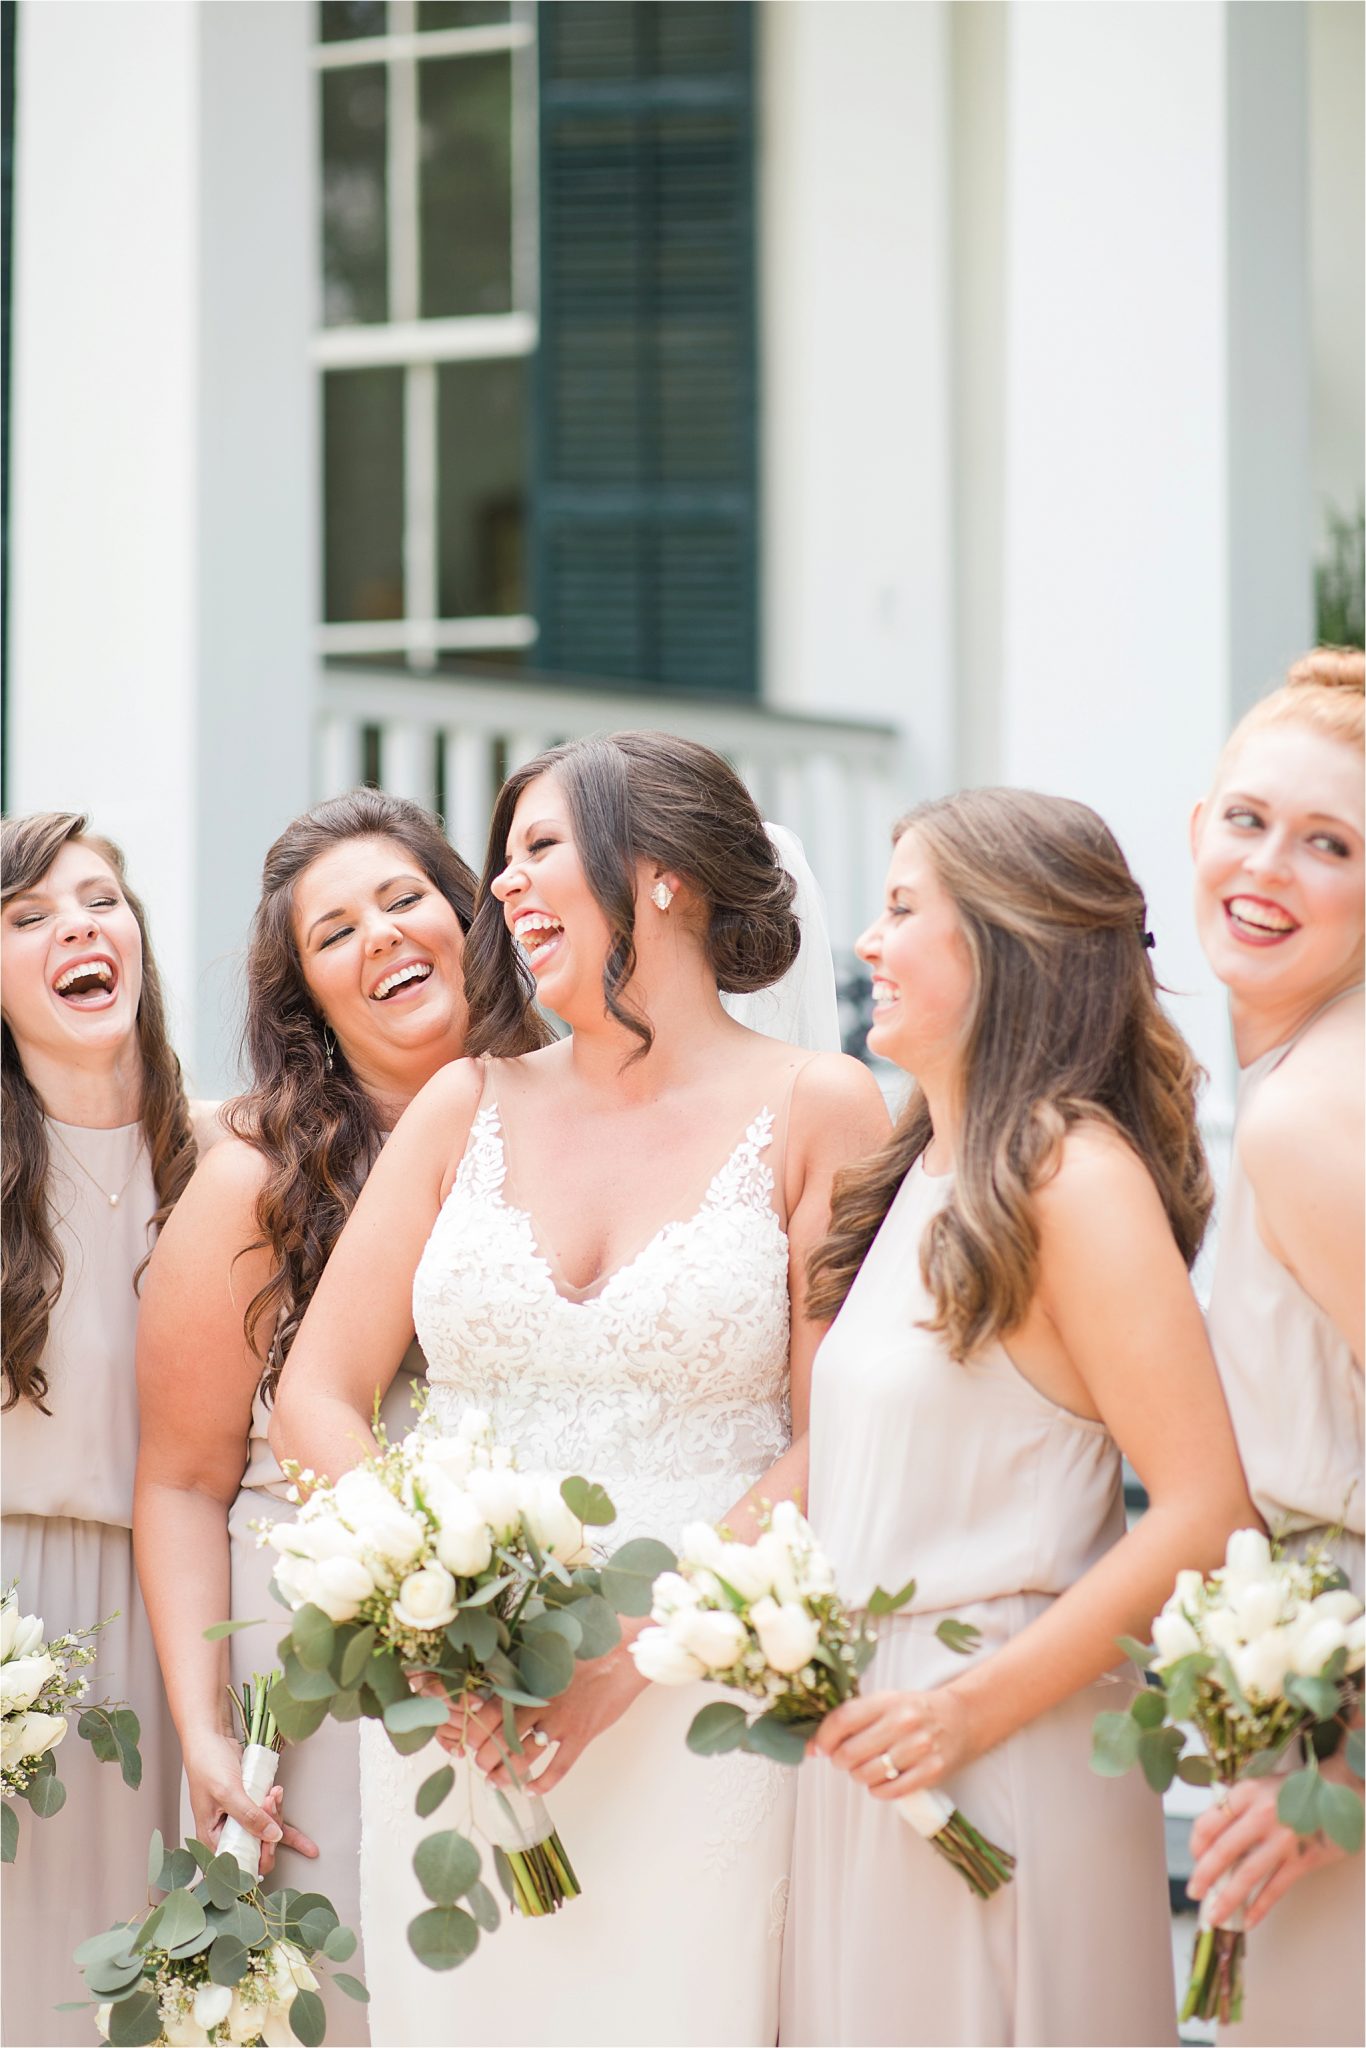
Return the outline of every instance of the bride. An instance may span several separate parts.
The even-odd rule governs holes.
[[[688,1520],[724,1520],[751,1535],[759,1504],[803,1486],[810,1361],[821,1331],[803,1316],[805,1257],[825,1227],[834,1172],[884,1140],[888,1121],[873,1079],[855,1061],[762,1036],[726,1013],[720,994],[766,990],[793,970],[801,941],[792,884],[743,785],[715,753],[668,735],[631,733],[559,746],[517,770],[500,793],[466,962],[471,1044],[486,1056],[452,1063],[416,1097],[375,1167],[319,1286],[281,1382],[274,1429],[286,1454],[333,1476],[369,1450],[368,1417],[416,1331],[427,1361],[435,1426],[451,1429],[466,1405],[485,1407],[522,1467],[581,1472],[605,1485],[618,1510],[611,1544],[646,1533],[674,1543]],[[683,1744],[697,1698],[641,1680],[626,1649],[641,1623],[624,1622],[621,1647],[579,1668],[567,1693],[518,1715],[585,1894],[549,1920],[505,1922],[452,1979],[431,1973],[410,1955],[405,1927],[427,1904],[412,1871],[415,1791],[433,1769],[432,1751],[399,1758],[376,1725],[363,1728],[362,1895],[375,2038],[391,2042],[772,2042],[776,2037],[777,1979],[791,1829],[791,1775],[757,1758],[697,1759]],[[497,1785],[508,1783],[492,1716],[442,1733]],[[572,1034],[533,1054],[514,1056],[532,991]]]

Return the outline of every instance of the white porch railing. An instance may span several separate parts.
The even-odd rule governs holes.
[[[754,704],[558,681],[457,674],[415,678],[398,671],[324,667],[319,678],[315,788],[320,799],[354,786],[369,776],[390,793],[407,796],[443,813],[449,835],[476,872],[482,867],[492,805],[501,777],[549,745],[595,733],[646,727],[701,741],[725,755],[745,780],[765,815],[798,831],[824,892],[836,948],[847,948],[876,909],[888,855],[890,824],[911,798],[897,729],[887,725],[806,715]]]

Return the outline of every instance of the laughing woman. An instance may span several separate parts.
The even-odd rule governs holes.
[[[0,956],[3,967],[3,1367],[5,1376],[3,1582],[17,1578],[21,1610],[40,1613],[48,1638],[118,1615],[97,1638],[87,1700],[126,1699],[141,1719],[142,1795],[136,1795],[74,1735],[61,1751],[60,1774],[69,1798],[55,1818],[25,1821],[17,1863],[4,1874],[3,2040],[27,2045],[70,2042],[74,2020],[54,2007],[84,1993],[71,1953],[79,1941],[137,1910],[145,1894],[147,1841],[153,1827],[174,1828],[180,1763],[133,1567],[130,1527],[138,1430],[134,1359],[138,1279],[159,1227],[191,1175],[196,1146],[141,907],[126,883],[121,854],[74,813],[44,813],[5,821],[0,836],[4,872]]]
[[[1268,1526],[1297,1546],[1326,1536],[1358,1595],[1363,1593],[1363,925],[1366,902],[1362,781],[1364,663],[1360,652],[1321,650],[1298,665],[1286,686],[1255,707],[1232,736],[1193,824],[1198,929],[1211,965],[1228,990],[1240,1074],[1234,1154],[1223,1210],[1210,1309],[1210,1329],[1253,1497]],[[1248,1781],[1196,1823],[1191,1891],[1220,1922],[1246,1905],[1249,1931],[1243,2024],[1220,2035],[1238,2043],[1360,2043],[1363,2037],[1363,1857],[1347,1857],[1323,1836],[1299,1837],[1277,1822],[1277,1780]],[[1322,1767],[1359,1791],[1338,1757]]]
[[[232,1134],[206,1158],[157,1250],[146,1285],[138,1360],[144,1419],[135,1508],[138,1561],[185,1760],[196,1834],[213,1842],[226,1813],[285,1851],[280,1874],[288,1884],[322,1887],[347,1925],[358,1929],[357,1731],[331,1720],[282,1764],[281,1787],[297,1829],[282,1816],[277,1793],[261,1808],[244,1793],[227,1689],[274,1662],[275,1627],[242,1630],[227,1644],[205,1644],[203,1628],[229,1615],[246,1620],[276,1615],[268,1585],[274,1554],[257,1548],[251,1522],[285,1514],[283,1478],[266,1440],[273,1393],[324,1266],[389,1130],[425,1081],[462,1052],[466,1016],[461,956],[472,911],[473,878],[430,815],[407,801],[360,789],[295,819],[269,851],[248,955],[246,1039],[253,1085],[225,1114]],[[424,1369],[415,1348],[395,1378],[383,1413],[392,1438],[411,1424],[411,1379]],[[340,1997],[328,2013],[330,2041],[365,2040],[363,2010]]]
[[[1141,1779],[1103,1780],[1090,1770],[1091,1725],[1100,1708],[1125,1704],[1117,1637],[1144,1637],[1180,1566],[1212,1567],[1249,1509],[1220,1388],[1186,1270],[1202,1238],[1211,1192],[1195,1121],[1195,1061],[1160,1007],[1146,945],[1144,899],[1103,821],[1083,805],[1015,790],[977,790],[921,807],[897,829],[884,910],[858,944],[875,977],[871,1047],[913,1073],[917,1084],[890,1144],[836,1183],[831,1232],[813,1259],[809,1314],[838,1313],[813,1365],[810,1516],[853,1603],[916,1578],[911,1605],[883,1624],[861,1697],[835,1710],[814,1739],[819,1758],[800,1773],[781,2031],[784,2044],[1156,2043],[1176,2038],[1161,1813]],[[984,1902],[891,1809],[898,1797],[942,1783],[979,1828],[1019,1858],[1014,1881]],[[1126,1535],[1120,1449],[1145,1480],[1152,1507]],[[980,1631],[970,1655],[954,1656],[936,1632],[946,1614]]]

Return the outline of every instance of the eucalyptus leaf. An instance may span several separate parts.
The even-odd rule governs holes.
[[[980,1646],[982,1632],[976,1626],[952,1617],[940,1621],[935,1630],[936,1637],[957,1655],[970,1655]]]
[[[366,1682],[385,1707],[408,1696],[410,1688],[399,1661],[393,1652],[387,1650],[371,1655],[366,1671]]]
[[[1149,1730],[1161,1727],[1166,1717],[1166,1703],[1161,1692],[1151,1689],[1144,1689],[1137,1694],[1131,1703],[1130,1714],[1141,1729]]]
[[[407,1735],[419,1730],[432,1731],[444,1725],[449,1717],[449,1701],[408,1692],[404,1697],[386,1705],[384,1716],[385,1729],[392,1735]]]
[[[511,1585],[521,1573],[515,1572],[507,1572],[492,1580],[486,1582],[461,1602],[460,1611],[464,1612],[482,1607],[499,1596],[501,1592]]]
[[[291,1633],[294,1654],[306,1668],[315,1671],[326,1670],[331,1661],[335,1640],[334,1624],[322,1610],[307,1602],[294,1613]]]
[[[692,1721],[686,1737],[687,1747],[698,1755],[707,1756],[723,1754],[738,1748],[743,1742],[748,1728],[748,1719],[743,1706],[721,1700],[702,1708]]]
[[[162,2031],[162,2022],[157,1996],[149,1988],[139,1987],[112,2006],[108,2022],[108,2039],[112,2048],[145,2048],[159,2039]]]
[[[366,1624],[349,1637],[342,1649],[337,1675],[342,1688],[349,1691],[357,1687],[366,1671],[376,1638],[374,1624]]]
[[[124,1951],[117,1956],[103,1959],[87,1966],[84,1974],[87,1988],[100,2000],[120,1997],[140,1980],[145,1966],[145,1957]]]
[[[916,1590],[916,1582],[913,1578],[895,1594],[888,1594],[881,1586],[874,1589],[867,1603],[868,1613],[877,1616],[887,1615],[897,1611],[913,1598]]]
[[[202,1638],[207,1642],[216,1642],[248,1628],[264,1625],[264,1618],[243,1620],[231,1619],[216,1623],[202,1631]]]
[[[52,1817],[65,1806],[67,1795],[65,1787],[52,1770],[31,1778],[24,1794],[33,1811],[42,1818]]]
[[[301,1945],[310,1953],[322,1949],[330,1935],[339,1925],[334,1911],[330,1908],[314,1907],[297,1922]]]
[[[297,2040],[307,2048],[319,2048],[326,2035],[326,2013],[321,1999],[315,1991],[299,1989],[288,2009],[289,2024]]]
[[[363,2003],[369,2003],[370,1993],[361,1980],[347,1973],[334,1973],[331,1981],[349,1997]]]
[[[224,1987],[235,1985],[247,1972],[250,1966],[250,1952],[234,1935],[216,1935],[209,1950],[207,1965],[210,1981]]]
[[[456,1906],[434,1906],[409,1922],[408,1941],[413,1953],[427,1968],[440,1971],[454,1968],[468,1959],[478,1945],[479,1929],[474,1917]]]
[[[195,1837],[187,1837],[185,1847],[201,1870],[207,1868],[215,1853],[213,1849]]]
[[[1185,1783],[1207,1787],[1215,1782],[1216,1772],[1210,1757],[1195,1753],[1179,1757],[1177,1764],[1177,1775]]]
[[[483,1882],[479,1881],[469,1888],[466,1898],[466,1904],[482,1931],[489,1933],[495,1932],[500,1924],[500,1910],[495,1896]]]
[[[126,1923],[87,1939],[74,1952],[73,1961],[83,1970],[93,1963],[132,1952],[131,1943],[137,1929],[135,1923]]]
[[[339,1690],[333,1696],[329,1705],[329,1713],[334,1720],[342,1723],[353,1722],[359,1719],[362,1713],[361,1694],[359,1690]]]
[[[575,1474],[563,1481],[560,1490],[563,1500],[580,1522],[591,1527],[604,1527],[616,1520],[616,1510],[610,1498],[601,1485],[589,1481]]]
[[[577,1652],[582,1639],[582,1629],[572,1607],[550,1608],[524,1621],[521,1632],[523,1640],[532,1639],[546,1634],[557,1635],[565,1641],[573,1652]]]
[[[1178,1728],[1161,1727],[1141,1730],[1138,1742],[1138,1760],[1151,1789],[1164,1794],[1176,1776],[1177,1762],[1185,1739]]]
[[[240,1894],[242,1887],[242,1872],[235,1856],[226,1853],[215,1856],[204,1872],[203,1881],[204,1890],[211,1904],[220,1909],[230,1907]]]
[[[496,1845],[493,1850],[493,1859],[496,1876],[503,1891],[509,1902],[516,1904],[517,1891],[506,1853]]]
[[[1321,1826],[1321,1793],[1323,1782],[1316,1768],[1311,1766],[1297,1771],[1285,1779],[1279,1791],[1277,1801],[1277,1815],[1281,1822],[1299,1835],[1311,1835]]]
[[[427,1818],[442,1804],[452,1788],[454,1781],[454,1770],[452,1766],[445,1765],[425,1779],[419,1788],[415,1798],[415,1812],[419,1818]]]
[[[215,1937],[215,1930],[208,1925],[206,1916],[205,1925],[193,1935],[169,1948],[168,1953],[177,1960],[184,1959],[200,1954],[210,1946]]]
[[[642,1537],[629,1541],[618,1549],[602,1568],[602,1594],[617,1613],[635,1617],[644,1617],[649,1613],[655,1579],[663,1572],[676,1569],[677,1557],[667,1546],[655,1539]]]
[[[445,1630],[445,1640],[451,1649],[458,1652],[467,1649],[481,1662],[497,1649],[500,1640],[497,1619],[482,1608],[468,1610],[461,1609]]]
[[[166,1856],[163,1838],[160,1830],[154,1828],[149,1845],[147,1868],[147,1881],[149,1886],[160,1888],[160,1875]]]
[[[594,1659],[607,1654],[621,1642],[621,1631],[617,1617],[610,1604],[600,1594],[588,1592],[573,1600],[563,1611],[579,1622],[580,1640],[574,1651],[579,1660]]]
[[[1291,1675],[1287,1677],[1284,1687],[1286,1698],[1303,1707],[1318,1721],[1328,1721],[1335,1717],[1339,1709],[1339,1691],[1337,1685],[1326,1677],[1316,1676]]]
[[[322,1951],[329,1961],[340,1962],[348,1960],[355,1952],[357,1945],[357,1937],[350,1928],[338,1924],[330,1930],[322,1944]]]
[[[479,1852],[470,1840],[455,1830],[445,1830],[427,1837],[419,1844],[413,1855],[413,1867],[424,1893],[438,1906],[451,1906],[479,1880],[481,1866]]]
[[[266,1933],[266,1922],[260,1911],[247,1900],[237,1899],[231,1907],[222,1909],[210,1908],[204,1916],[217,1935],[233,1935],[245,1948],[252,1948],[262,1940]]]
[[[1332,1841],[1347,1854],[1352,1855],[1361,1850],[1363,1843],[1363,1823],[1364,1811],[1361,1797],[1348,1787],[1323,1779],[1319,1798],[1320,1826]]]
[[[1272,1748],[1256,1752],[1241,1769],[1240,1776],[1244,1778],[1255,1779],[1276,1774],[1283,1763],[1292,1735]]]
[[[1142,1644],[1132,1637],[1125,1635],[1117,1639],[1117,1645],[1129,1660],[1145,1670],[1152,1664],[1155,1653],[1151,1646]]]
[[[19,1823],[18,1816],[11,1802],[5,1799],[0,1805],[0,1862],[11,1865],[15,1860],[19,1837]]]
[[[1137,1762],[1140,1728],[1129,1713],[1107,1712],[1096,1716],[1093,1724],[1091,1766],[1100,1775],[1121,1776]]]
[[[162,1901],[144,1920],[132,1943],[132,1947],[137,1951],[146,1952],[156,1941],[165,1912],[165,1901]]]
[[[283,1679],[291,1697],[298,1701],[329,1701],[339,1688],[326,1665],[319,1669],[306,1666],[294,1652],[286,1653],[283,1663]]]
[[[521,1679],[528,1694],[548,1700],[565,1691],[573,1680],[575,1665],[574,1649],[562,1636],[539,1627],[535,1633],[529,1633],[518,1649],[516,1660]]]
[[[1348,1730],[1345,1752],[1347,1767],[1359,1780],[1366,1779],[1366,1730],[1359,1726]]]
[[[324,1700],[299,1701],[292,1696],[281,1680],[277,1681],[269,1693],[269,1707],[282,1734],[289,1743],[303,1742],[319,1728],[328,1715],[328,1702]]]
[[[158,1927],[157,1946],[168,1950],[190,1939],[204,1929],[206,1923],[204,1909],[199,1900],[187,1890],[178,1889],[169,1893],[158,1910],[162,1916]]]
[[[819,1725],[817,1720],[809,1720],[793,1723],[782,1720],[775,1714],[769,1711],[748,1726],[743,1745],[748,1752],[765,1756],[778,1763],[793,1766],[801,1764],[805,1757],[807,1743]]]

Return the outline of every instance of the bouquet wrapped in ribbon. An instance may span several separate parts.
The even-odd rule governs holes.
[[[115,1617],[47,1641],[41,1617],[20,1614],[17,1587],[11,1584],[0,1604],[0,1774],[5,1802],[24,1797],[40,1819],[52,1816],[65,1804],[66,1792],[57,1774],[53,1753],[68,1732],[69,1718],[89,1688],[81,1669],[96,1661],[95,1635]],[[141,1783],[140,1728],[136,1714],[128,1705],[106,1702],[81,1711],[76,1731],[102,1761],[119,1763],[125,1784],[135,1790]],[[19,1829],[17,1810],[9,1802],[0,1807],[0,1861],[13,1862],[17,1853]]]
[[[273,1787],[284,1739],[269,1705],[270,1691],[282,1675],[278,1670],[264,1676],[257,1674],[243,1682],[240,1693],[228,1688],[241,1725],[243,1742],[241,1774],[244,1791],[259,1805]],[[261,1841],[232,1816],[227,1816],[219,1833],[218,1854],[232,1853],[247,1876],[254,1878],[260,1875]]]
[[[1229,1538],[1225,1565],[1206,1578],[1196,1571],[1179,1572],[1173,1593],[1154,1623],[1150,1647],[1123,1638],[1120,1645],[1149,1678],[1127,1713],[1102,1713],[1094,1724],[1092,1766],[1104,1775],[1121,1775],[1137,1762],[1154,1791],[1164,1792],[1176,1776],[1189,1783],[1224,1787],[1281,1770],[1302,1750],[1302,1765],[1285,1776],[1277,1797],[1277,1817],[1299,1835],[1322,1831],[1349,1854],[1363,1846],[1363,1805],[1359,1795],[1320,1772],[1320,1761],[1342,1746],[1349,1770],[1362,1777],[1362,1729],[1349,1725],[1360,1708],[1366,1647],[1362,1606],[1324,1549],[1292,1558],[1258,1531],[1241,1530]],[[1217,1893],[1202,1906],[1200,1931],[1181,2015],[1235,2025],[1242,2013],[1245,1941],[1240,1914],[1227,1926],[1215,1924]],[[1187,1729],[1199,1737],[1197,1747],[1187,1749]]]
[[[423,1423],[400,1445],[387,1444],[332,1485],[292,1471],[307,1498],[294,1519],[265,1526],[263,1537],[279,1554],[273,1584],[294,1618],[280,1649],[284,1669],[267,1701],[277,1729],[289,1741],[303,1740],[328,1716],[380,1720],[393,1746],[406,1755],[428,1745],[455,1707],[501,1701],[505,1759],[517,1784],[508,1794],[475,1780],[470,1822],[493,1846],[495,1868],[514,1909],[531,1917],[551,1913],[580,1891],[570,1858],[544,1806],[512,1758],[526,1758],[513,1718],[516,1706],[542,1706],[569,1687],[578,1661],[603,1656],[621,1639],[617,1612],[645,1613],[651,1580],[671,1553],[645,1538],[625,1545],[601,1567],[594,1565],[590,1531],[610,1525],[616,1512],[602,1488],[581,1477],[519,1472],[482,1411],[468,1410],[452,1434],[436,1436]],[[497,1903],[482,1881],[480,1852],[454,1829],[429,1836],[415,1855],[416,1872],[433,1906],[409,1924],[409,1943],[421,1960],[442,1969],[463,1961],[498,1923]],[[453,1788],[454,1770],[444,1765],[423,1782],[415,1802],[422,1819],[435,1812]]]
[[[230,1852],[215,1852],[196,1839],[167,1852],[158,1832],[151,1840],[148,1883],[166,1894],[141,1920],[135,1918],[84,1941],[74,1954],[90,1992],[99,2037],[119,2047],[206,2048],[206,2044],[245,2044],[245,2048],[314,2048],[325,2040],[327,2017],[313,1963],[347,1961],[358,1944],[324,1896],[287,1889],[267,1894]],[[364,2002],[369,1996],[361,1980],[338,1971],[331,1980],[351,1997]]]
[[[643,1677],[673,1686],[705,1679],[748,1695],[764,1704],[756,1717],[738,1703],[718,1702],[701,1709],[688,1731],[688,1746],[703,1756],[743,1749],[791,1766],[802,1763],[809,1740],[827,1714],[854,1696],[877,1642],[868,1618],[895,1612],[915,1596],[914,1581],[893,1596],[876,1590],[857,1625],[838,1597],[831,1568],[804,1517],[791,1501],[772,1508],[761,1536],[752,1544],[737,1543],[704,1522],[686,1528],[676,1566],[655,1580],[651,1613],[655,1626],[642,1631],[630,1648]],[[989,1897],[1012,1877],[1014,1858],[982,1836],[942,1792],[917,1789],[896,1802],[893,1810],[957,1870],[978,1897]],[[936,1631],[947,1646],[966,1655],[977,1637],[971,1627],[947,1618]]]

